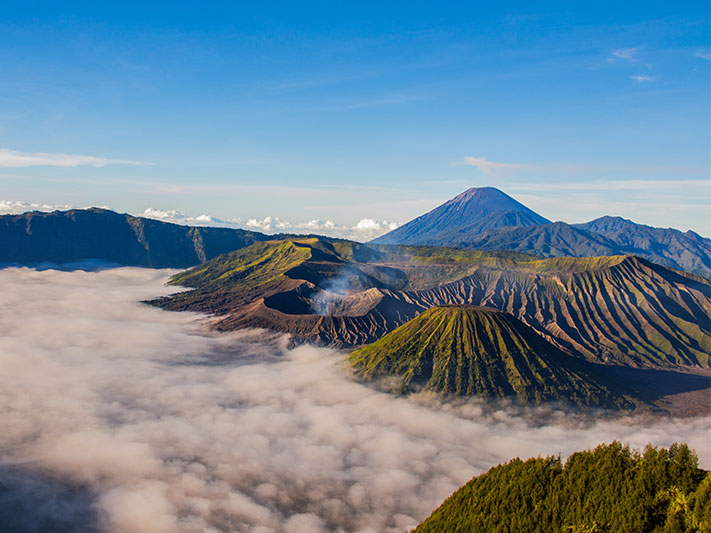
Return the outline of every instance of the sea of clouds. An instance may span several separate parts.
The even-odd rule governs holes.
[[[520,413],[510,407],[491,408],[476,402],[445,404],[431,398],[402,398],[379,393],[352,380],[339,351],[305,346],[288,351],[285,339],[256,331],[217,335],[208,331],[205,317],[190,313],[170,313],[141,304],[141,300],[171,292],[164,284],[169,271],[129,268],[71,272],[9,268],[0,271],[0,521],[10,530],[35,530],[147,532],[205,531],[300,532],[339,531],[404,531],[421,521],[450,493],[473,476],[515,456],[564,455],[618,438],[639,448],[650,442],[662,446],[683,439],[698,450],[703,467],[711,467],[711,422],[707,417],[693,419],[605,418],[590,420],[550,408]]]

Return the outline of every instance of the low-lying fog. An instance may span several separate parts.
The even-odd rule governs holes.
[[[308,347],[286,350],[284,340],[254,332],[226,335],[206,334],[203,316],[167,312],[140,304],[140,300],[171,292],[164,285],[168,271],[125,268],[96,272],[13,269],[0,269],[0,519],[8,529],[47,528],[141,532],[176,531],[404,531],[418,523],[458,486],[490,467],[515,456],[568,453],[617,438],[638,447],[650,442],[662,446],[682,439],[696,448],[706,469],[711,465],[709,419],[635,419],[587,421],[552,410],[538,410],[521,419],[512,408],[484,409],[475,402],[457,406],[388,396],[351,381],[338,351]]]

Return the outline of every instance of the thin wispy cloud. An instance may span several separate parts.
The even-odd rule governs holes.
[[[535,166],[523,164],[498,162],[490,161],[480,157],[464,157],[464,164],[476,167],[486,173],[491,174],[498,170],[511,169],[532,168]]]
[[[0,200],[0,215],[15,214],[23,213],[29,211],[43,211],[66,210],[72,209],[74,206],[67,204],[52,204],[37,202],[26,202],[11,200]]]
[[[711,189],[711,180],[707,179],[700,179],[698,180],[612,180],[576,183],[567,182],[563,183],[531,183],[513,186],[512,189],[518,190],[537,191],[594,191],[618,191],[622,190],[635,191],[648,191],[653,190],[657,191],[668,190],[687,187],[695,187]]]
[[[513,163],[489,161],[479,157],[465,157],[462,162],[454,163],[454,165],[465,165],[474,166],[486,174],[493,175],[510,170],[543,170],[556,173],[573,174],[592,172],[643,172],[654,173],[658,172],[693,173],[706,173],[708,169],[673,165],[625,165],[607,164],[569,163],[538,163],[534,164],[524,163]]]
[[[639,47],[630,47],[628,48],[624,48],[613,51],[608,59],[609,62],[622,61],[635,62],[639,60],[638,54],[640,49]]]
[[[636,75],[630,76],[630,79],[634,80],[638,82],[647,82],[656,80],[656,78],[657,77],[649,75],[641,74],[640,75]]]
[[[711,61],[711,53],[707,50],[699,50],[695,53],[695,57],[697,57],[703,59],[707,61]]]
[[[78,155],[59,153],[44,153],[40,152],[34,153],[17,151],[4,148],[0,148],[0,167],[14,168],[23,167],[43,166],[60,167],[74,167],[85,166],[100,167],[117,164],[142,166],[153,164],[145,162],[84,155]]]
[[[365,73],[334,74],[330,75],[326,74],[309,77],[288,79],[276,82],[269,88],[272,90],[280,91],[303,90],[316,89],[358,81],[372,77],[373,73],[369,72]]]

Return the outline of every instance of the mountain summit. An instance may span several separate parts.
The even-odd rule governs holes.
[[[429,212],[413,220],[391,232],[372,241],[381,244],[401,244],[438,245],[453,240],[459,235],[477,235],[496,228],[516,226],[536,226],[551,223],[549,221],[498,189],[492,187],[470,188]]]

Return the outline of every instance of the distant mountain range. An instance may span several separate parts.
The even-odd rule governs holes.
[[[93,208],[49,212],[28,212],[23,214],[0,216],[0,263],[28,265],[46,263],[72,263],[90,259],[125,265],[160,268],[193,266],[216,256],[272,237],[260,233],[236,229],[207,227],[191,227],[123,214],[104,209]]]
[[[691,231],[684,232],[641,225],[619,217],[606,216],[583,224],[552,223],[496,188],[486,187],[470,189],[429,212],[372,241],[379,244],[393,244],[449,246],[466,249],[510,250],[548,257],[572,256],[583,257],[614,255],[637,255],[662,265],[711,278],[711,239],[705,238]]]
[[[661,265],[711,278],[711,240],[690,231],[684,232],[641,225],[618,217],[603,217],[584,224],[551,222],[497,189],[486,187],[470,189],[431,211],[372,241],[376,244],[397,244],[453,247],[467,249],[514,251],[543,257],[636,255]],[[289,237],[230,228],[192,227],[118,213],[105,209],[91,208],[65,211],[37,212],[0,216],[0,264],[73,263],[90,259],[125,265],[155,267],[187,267],[257,242]]]

